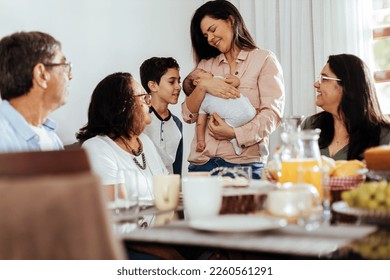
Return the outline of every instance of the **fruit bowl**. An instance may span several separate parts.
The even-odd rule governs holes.
[[[341,195],[342,200],[346,202],[350,207],[355,208],[369,210],[377,212],[390,212],[390,184],[385,181],[376,182],[372,181],[360,184],[359,187],[351,190],[342,192]]]

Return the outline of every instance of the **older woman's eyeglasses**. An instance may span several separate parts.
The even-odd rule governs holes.
[[[145,93],[145,94],[134,95],[137,97],[141,97],[144,102],[148,105],[151,105],[152,95],[150,94]]]
[[[329,80],[338,81],[342,81],[341,79],[332,77],[325,76],[321,74],[317,79],[317,80],[321,86],[321,84],[322,84],[324,80]]]
[[[65,71],[68,73],[71,73],[72,69],[72,63],[70,62],[66,63],[48,63],[42,64],[48,67],[52,67],[63,66],[65,67]]]

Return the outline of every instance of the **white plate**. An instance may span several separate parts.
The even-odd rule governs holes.
[[[193,220],[189,223],[191,228],[199,230],[221,232],[246,232],[261,231],[275,229],[282,227],[287,225],[287,220],[273,217],[256,216],[246,215],[221,215],[215,217]]]
[[[376,219],[389,219],[390,217],[390,211],[378,211],[362,209],[349,207],[347,203],[344,201],[339,201],[334,203],[333,202],[332,208],[335,212],[343,214],[361,217]]]

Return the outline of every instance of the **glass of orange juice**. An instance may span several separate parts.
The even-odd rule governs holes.
[[[281,169],[280,173],[279,182],[284,183],[288,182],[295,183],[304,183],[311,184],[315,186],[320,196],[321,202],[323,197],[322,184],[322,172],[320,164],[316,159],[312,158],[303,158],[301,159],[291,159],[282,161],[281,165]]]

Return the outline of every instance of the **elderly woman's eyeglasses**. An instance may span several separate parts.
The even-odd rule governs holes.
[[[143,93],[145,94],[134,95],[137,97],[142,97],[143,101],[148,105],[151,105],[152,96],[151,94]]]
[[[72,63],[70,62],[66,63],[50,63],[42,64],[48,67],[52,67],[63,66],[65,67],[65,71],[68,73],[71,73],[72,69]]]
[[[321,84],[322,84],[324,80],[329,80],[338,81],[342,81],[341,79],[337,78],[336,78],[325,76],[321,74],[317,79],[317,80],[321,86]]]

